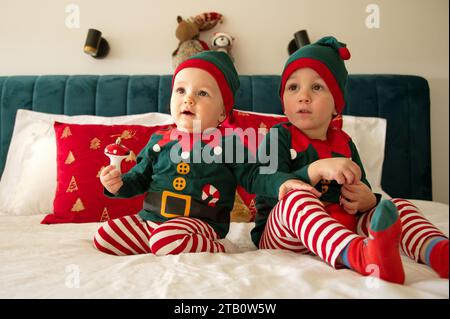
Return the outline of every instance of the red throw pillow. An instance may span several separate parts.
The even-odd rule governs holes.
[[[101,222],[127,215],[136,214],[142,209],[143,201],[143,195],[128,199],[113,199],[106,197],[103,193],[103,187],[100,181],[99,176],[101,169],[109,164],[110,160],[104,153],[105,146],[114,143],[117,137],[121,137],[122,144],[131,150],[129,157],[123,160],[121,167],[124,173],[136,164],[136,156],[145,146],[153,133],[168,126],[114,125],[94,125],[70,124],[55,122],[54,126],[56,139],[57,153],[57,185],[52,214],[48,215],[42,220],[42,224]]]
[[[288,122],[287,117],[280,115],[259,113],[253,112],[249,112],[237,110],[233,110],[233,116],[228,118],[222,126],[234,128],[241,128],[244,130],[248,128],[253,128],[259,133],[257,138],[258,146],[271,127],[279,123]],[[257,151],[257,146],[252,143],[248,144],[247,138],[243,140],[245,144],[255,155]]]
[[[248,143],[248,139],[244,138],[244,144],[255,154],[260,143],[261,143],[271,127],[279,123],[286,122],[288,121],[287,117],[278,115],[249,112],[237,110],[233,110],[233,116],[224,123],[224,127],[240,128],[244,130],[248,128],[252,128],[256,130],[263,129],[258,131],[257,145],[253,145],[253,143]],[[256,213],[255,202],[255,195],[247,193],[242,186],[238,186],[237,191],[246,205],[249,209],[252,216],[253,216],[253,220]]]

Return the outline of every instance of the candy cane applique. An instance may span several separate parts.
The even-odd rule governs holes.
[[[202,200],[207,200],[208,198],[212,198],[207,202],[208,206],[215,207],[217,201],[219,200],[220,196],[220,192],[214,186],[210,184],[206,184],[202,189]]]

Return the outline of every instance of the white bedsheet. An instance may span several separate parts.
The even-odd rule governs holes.
[[[419,298],[449,298],[449,281],[440,278],[426,266],[418,264],[403,256],[406,274],[406,285],[392,284],[369,277],[363,277],[347,269],[335,270],[314,256],[301,255],[286,251],[256,250],[250,240],[249,233],[253,223],[233,223],[228,238],[237,243],[243,252],[236,254],[214,254],[206,253],[159,257],[148,255],[117,257],[100,253],[91,246],[91,238],[100,223],[45,225],[39,223],[44,215],[32,216],[0,216],[0,298],[220,298]],[[430,220],[447,234],[449,226],[449,205],[415,200],[415,204],[419,206]]]

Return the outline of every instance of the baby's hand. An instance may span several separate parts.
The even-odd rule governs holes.
[[[279,192],[279,198],[277,199],[281,200],[289,191],[294,190],[303,190],[308,191],[312,193],[318,197],[320,197],[322,194],[312,186],[300,180],[293,179],[285,181],[280,187]]]
[[[102,184],[109,192],[113,194],[117,194],[117,193],[122,186],[123,184],[120,171],[113,165],[109,165],[102,170],[100,174],[100,180]]]
[[[361,178],[361,170],[359,166],[349,158],[345,158],[331,158],[319,160],[314,162],[310,165],[309,169],[317,175],[319,175],[321,179],[331,180],[335,180],[339,184],[353,184],[359,182]]]

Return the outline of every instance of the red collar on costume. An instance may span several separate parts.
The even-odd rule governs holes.
[[[190,152],[195,144],[200,140],[208,145],[213,148],[220,145],[225,132],[221,127],[209,129],[205,131],[198,133],[191,133],[177,129],[178,128],[169,127],[169,128],[157,131],[155,134],[162,135],[162,138],[156,143],[161,147],[172,141],[177,140],[181,146],[183,152]]]
[[[291,135],[291,147],[297,152],[304,152],[311,145],[316,151],[318,155],[319,159],[328,158],[332,157],[332,153],[337,153],[342,155],[346,157],[351,157],[351,151],[349,146],[349,142],[350,138],[347,134],[340,129],[334,128],[330,128],[327,132],[327,139],[325,140],[312,139],[308,137],[299,129],[295,125],[291,124],[282,124],[286,129],[290,131]]]

